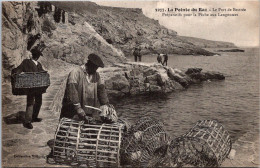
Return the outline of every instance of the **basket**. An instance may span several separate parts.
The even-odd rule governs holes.
[[[132,126],[122,141],[121,156],[123,165],[142,166],[148,166],[150,161],[154,154],[157,149],[164,145],[168,143],[168,138],[163,126],[164,125],[154,118],[146,117],[140,119],[137,123]],[[153,161],[153,165],[154,163],[156,161]]]
[[[41,72],[28,72],[21,74],[14,74],[14,75],[11,82],[12,84],[12,93],[15,95],[25,95],[33,91],[36,92],[41,93],[45,92],[48,87],[50,84],[50,75],[45,71]]]
[[[112,124],[85,124],[81,122],[65,118],[62,118],[55,133],[55,137],[53,151],[53,157],[56,163],[74,165],[84,165],[88,167],[111,167],[120,166],[120,160],[119,153],[121,142],[122,133],[123,133],[125,125],[119,122]]]
[[[221,165],[224,160],[228,155],[231,149],[232,145],[229,133],[227,132],[221,124],[214,120],[205,120],[203,121],[198,121],[194,127],[188,132],[184,135],[180,137],[173,140],[170,145],[170,153],[171,151],[173,161],[179,166],[185,166],[189,165],[201,167],[217,167]]]

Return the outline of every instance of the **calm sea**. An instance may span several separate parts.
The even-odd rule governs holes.
[[[211,119],[215,119],[222,123],[232,136],[234,141],[249,130],[253,130],[259,137],[259,48],[248,48],[243,52],[230,53],[225,52],[220,56],[211,56],[207,57],[203,56],[188,56],[170,55],[169,57],[168,66],[175,68],[182,69],[193,67],[198,67],[203,68],[204,71],[217,71],[225,74],[226,79],[222,81],[205,82],[197,85],[194,85],[185,90],[166,94],[156,94],[144,96],[138,96],[126,98],[118,100],[115,106],[119,114],[123,117],[134,123],[138,119],[143,116],[152,116],[164,122],[167,130],[172,137],[180,136],[191,128],[198,120]],[[143,56],[143,62],[156,62],[156,55],[151,56]]]

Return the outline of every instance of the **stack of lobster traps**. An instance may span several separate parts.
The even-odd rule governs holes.
[[[210,120],[198,121],[194,127],[185,134],[172,140],[167,134],[162,123],[155,119],[150,117],[143,117],[127,130],[128,122],[121,120],[119,122],[110,124],[86,123],[69,119],[63,118],[60,122],[56,131],[53,149],[53,156],[56,163],[78,166],[97,167],[118,167],[123,166],[146,167],[185,167],[189,166],[204,167],[219,167],[231,151],[231,137],[221,124],[214,120]]]

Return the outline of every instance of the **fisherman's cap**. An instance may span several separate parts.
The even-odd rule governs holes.
[[[42,52],[36,48],[33,48],[31,51],[32,55],[38,55],[43,56]]]
[[[104,64],[101,58],[97,55],[92,53],[92,55],[91,53],[88,57],[88,60],[92,62],[94,64],[99,67],[104,68]]]

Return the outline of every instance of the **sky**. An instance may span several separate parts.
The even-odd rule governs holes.
[[[196,37],[210,40],[231,42],[240,47],[259,46],[259,1],[213,1],[167,1],[162,1],[97,1],[96,3],[100,5],[109,6],[131,8],[142,8],[143,13],[148,17],[158,20],[160,24],[170,29],[177,31],[178,35]],[[198,10],[200,8],[207,9],[207,12],[203,11],[197,12],[174,11],[168,13],[175,14],[181,13],[183,16],[173,16],[169,17],[161,15],[166,12],[158,12],[154,11],[158,8],[162,8],[167,11],[168,9],[183,8],[191,9],[194,8]],[[198,16],[198,13],[207,14],[238,14],[238,16]],[[193,14],[194,12],[197,16],[184,17],[184,14]],[[234,9],[245,9],[245,11],[234,11],[233,7]],[[215,8],[218,10],[213,12],[211,8]],[[219,7],[221,9],[226,11],[219,11]],[[231,11],[227,11],[230,7]]]

